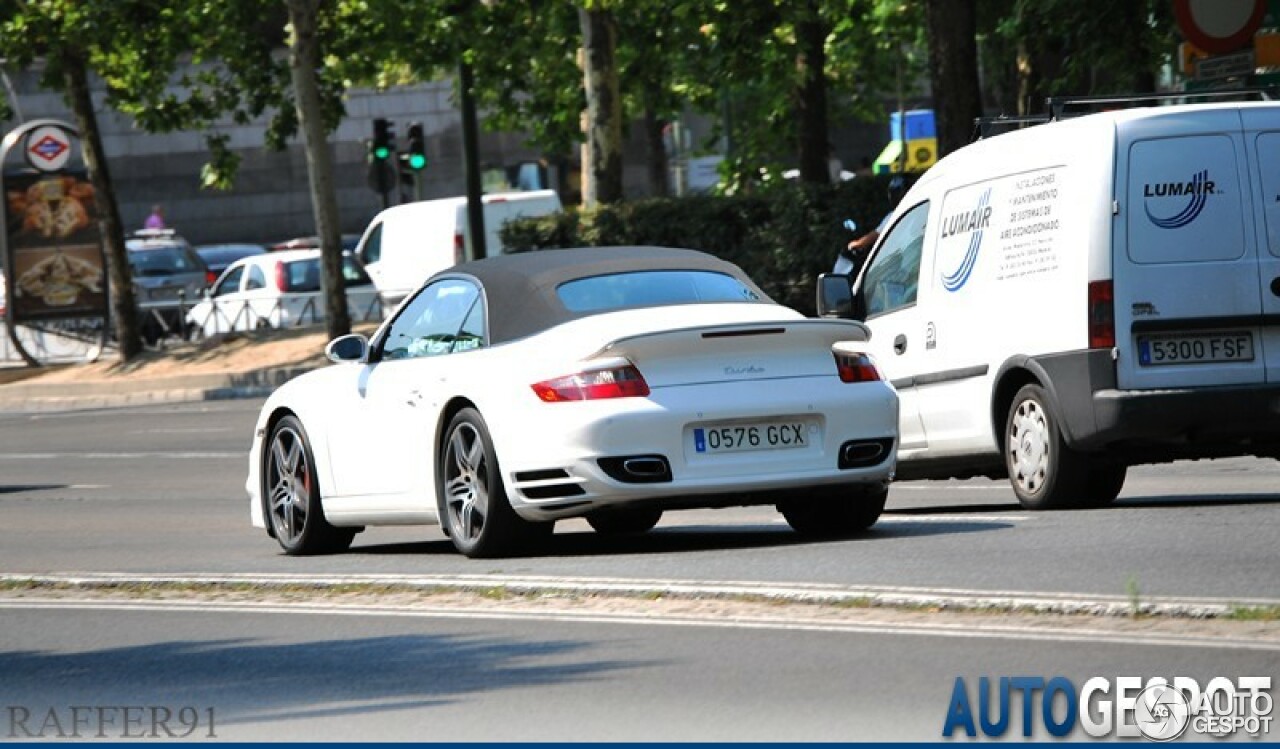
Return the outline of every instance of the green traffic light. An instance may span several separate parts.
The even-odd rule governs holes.
[[[424,154],[409,154],[408,163],[411,169],[420,170],[426,166],[427,160]]]
[[[374,149],[373,153],[376,159],[383,160],[387,159],[390,154],[390,149],[384,146],[379,146]]]

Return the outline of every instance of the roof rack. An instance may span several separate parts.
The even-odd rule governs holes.
[[[972,140],[979,140],[1010,128],[1032,125],[1043,124],[1050,120],[1049,115],[999,115],[991,117],[979,117],[974,119],[974,129]]]
[[[1254,87],[1188,92],[1143,93],[1087,96],[1063,96],[1047,97],[1046,104],[1051,119],[1056,120],[1069,115],[1067,108],[1081,106],[1086,107],[1109,106],[1109,108],[1121,108],[1126,105],[1172,101],[1204,99],[1241,99],[1263,101],[1273,100],[1275,93],[1274,89]]]
[[[1058,96],[1046,98],[1047,114],[1011,116],[1007,115],[975,118],[973,140],[979,140],[1012,128],[1046,123],[1069,117],[1092,113],[1100,108],[1115,109],[1136,105],[1206,99],[1223,99],[1269,101],[1276,100],[1277,90],[1273,88],[1251,87],[1190,92],[1143,93],[1083,96]],[[1071,111],[1072,108],[1083,108],[1085,111]]]

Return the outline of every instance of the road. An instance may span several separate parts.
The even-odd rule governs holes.
[[[10,725],[14,708],[39,717],[24,724],[32,731],[52,709],[69,736],[71,706],[131,706],[195,711],[196,738],[208,738],[208,710],[213,709],[215,738],[232,740],[599,741],[770,741],[939,740],[956,677],[975,689],[979,676],[1065,676],[1078,688],[1090,677],[1182,675],[1206,685],[1212,676],[1276,673],[1278,652],[1152,645],[1140,641],[1104,643],[890,634],[849,629],[809,630],[736,626],[731,622],[700,626],[389,614],[236,610],[228,606],[187,610],[155,603],[129,611],[100,604],[70,608],[0,607],[0,707],[0,738],[27,738]],[[1013,701],[1010,736],[1021,735],[1021,703]]]
[[[435,527],[374,528],[359,536],[349,554],[296,560],[282,556],[272,540],[249,527],[243,485],[246,449],[259,401],[230,401],[169,406],[55,414],[0,414],[0,571],[227,572],[300,573],[490,573],[823,583],[1097,594],[1280,599],[1280,575],[1276,575],[1280,462],[1247,458],[1136,468],[1115,506],[1093,511],[1034,513],[1020,510],[1005,483],[982,480],[902,483],[894,486],[886,513],[870,534],[838,541],[814,542],[794,536],[771,507],[669,513],[655,532],[629,540],[600,540],[580,521],[560,523],[554,544],[538,557],[477,562],[459,556]]]

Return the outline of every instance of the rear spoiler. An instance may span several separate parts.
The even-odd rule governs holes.
[[[849,349],[870,340],[871,331],[861,322],[839,319],[806,319],[698,326],[622,337],[607,344],[586,359],[643,356],[660,350],[663,355],[676,356],[704,353],[716,343],[754,338],[770,338],[784,335],[788,344],[799,345],[806,343],[831,350],[837,343],[847,344],[842,349]]]

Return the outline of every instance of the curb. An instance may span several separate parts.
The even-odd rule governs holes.
[[[1137,615],[1176,619],[1215,619],[1229,617],[1243,609],[1280,609],[1280,600],[1154,597],[1135,602],[1121,596],[1074,593],[1040,593],[1020,591],[988,591],[878,586],[851,586],[791,583],[696,581],[484,575],[299,575],[239,573],[217,574],[157,574],[69,572],[40,574],[0,573],[0,585],[85,590],[108,590],[137,587],[156,590],[198,587],[213,589],[314,590],[365,588],[379,592],[418,592],[444,589],[463,592],[490,593],[496,590],[514,594],[533,595],[552,593],[626,597],[719,598],[877,608],[930,609],[966,612],[1048,614],[1125,617]]]
[[[267,368],[245,372],[190,375],[137,380],[40,383],[19,382],[0,387],[0,413],[40,413],[178,403],[264,397],[293,378],[315,369],[317,365]]]

